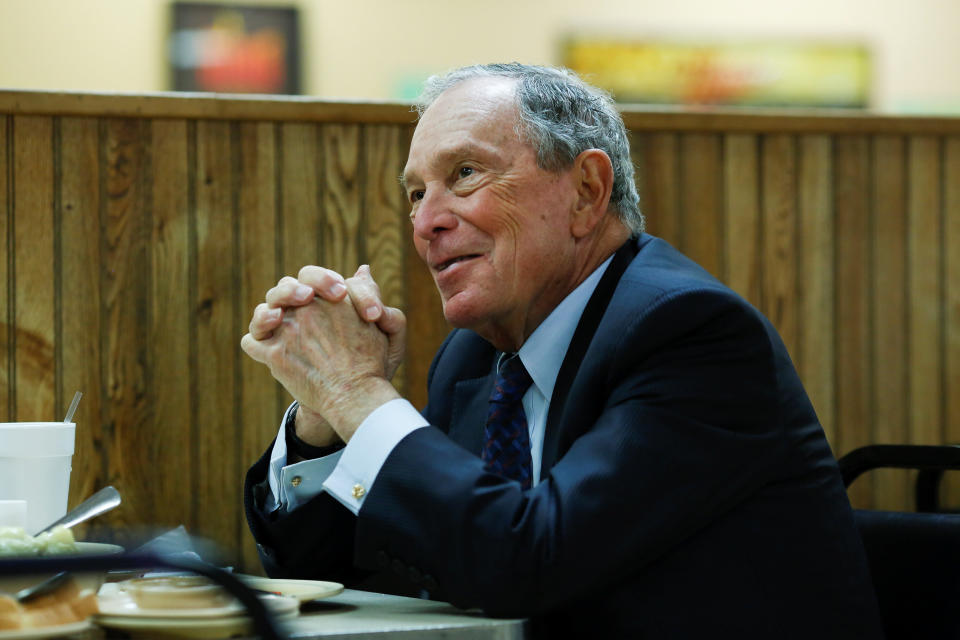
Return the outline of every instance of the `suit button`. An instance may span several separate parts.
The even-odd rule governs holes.
[[[408,578],[414,583],[418,584],[423,578],[421,571],[417,568],[412,566],[408,568],[407,574]]]
[[[430,575],[426,575],[423,577],[422,586],[428,591],[433,592],[438,589],[438,585],[434,577]]]
[[[392,570],[399,575],[403,575],[405,572],[406,565],[398,559],[394,559],[391,565]]]
[[[388,567],[390,563],[390,559],[388,555],[385,551],[381,550],[376,553],[376,560],[379,567],[384,568]]]

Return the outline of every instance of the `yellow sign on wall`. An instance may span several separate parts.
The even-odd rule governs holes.
[[[871,72],[870,55],[867,47],[856,43],[762,42],[700,43],[628,40],[597,37],[576,37],[568,40],[563,47],[564,65],[584,76],[588,81],[609,91],[618,102],[758,106],[827,107],[861,108],[869,105]]]

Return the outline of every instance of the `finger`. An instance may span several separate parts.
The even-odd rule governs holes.
[[[252,335],[248,333],[243,336],[241,340],[241,349],[257,362],[266,363],[266,351],[267,347],[259,340],[255,339]]]
[[[331,302],[339,302],[347,295],[347,289],[343,276],[335,271],[317,266],[309,265],[302,268],[298,274],[298,281],[313,288],[317,295]]]
[[[302,283],[296,279],[289,276],[285,276],[279,281],[277,285],[267,291],[265,298],[267,304],[272,307],[301,306],[312,301],[315,295],[313,288]]]
[[[383,316],[384,306],[380,296],[380,288],[373,279],[368,265],[361,265],[353,277],[347,279],[346,283],[351,301],[360,317],[370,322],[376,322]]]
[[[283,322],[283,309],[278,307],[271,307],[265,303],[260,303],[255,309],[251,320],[248,327],[249,334],[256,340],[261,340],[266,339],[272,336],[273,332]]]
[[[392,307],[384,307],[382,315],[377,321],[377,325],[379,329],[388,335],[395,335],[400,333],[406,329],[406,317],[400,309]]]

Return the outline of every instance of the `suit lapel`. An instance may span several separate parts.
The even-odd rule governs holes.
[[[574,334],[560,369],[551,399],[545,433],[541,464],[540,479],[544,479],[557,460],[560,437],[559,423],[563,414],[572,384],[597,329],[622,275],[637,254],[640,244],[644,239],[631,238],[617,251],[586,306]]]
[[[495,379],[493,368],[490,374],[484,377],[462,380],[456,383],[454,393],[450,424],[449,437],[469,451],[479,456],[483,445],[483,436],[489,398]]]

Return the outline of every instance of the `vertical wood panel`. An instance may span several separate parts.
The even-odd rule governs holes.
[[[193,441],[191,390],[194,373],[190,368],[191,295],[190,272],[190,227],[188,126],[185,120],[157,120],[150,123],[152,130],[152,217],[149,230],[151,282],[149,359],[152,371],[153,436],[150,443],[150,454],[167,476],[177,478],[176,482],[157,483],[150,496],[149,508],[153,519],[151,524],[168,527],[190,523],[195,471],[199,467],[210,463],[199,458],[195,447],[183,445]],[[220,389],[209,389],[210,394],[222,394]]]
[[[352,276],[367,253],[362,248],[364,238],[360,231],[361,204],[360,173],[360,127],[356,125],[324,125],[321,130],[324,159],[324,189],[322,199],[324,232],[322,246],[324,265],[337,271],[346,276]]]
[[[12,248],[12,239],[8,231],[13,221],[12,206],[12,182],[9,177],[13,167],[12,156],[12,139],[8,134],[8,130],[12,125],[13,117],[0,115],[0,249],[2,253],[0,257],[0,421],[12,421],[11,387],[14,362],[11,346],[10,333],[14,326],[10,315],[12,309],[8,302],[11,291],[10,274],[13,255]]]
[[[777,328],[790,354],[798,353],[797,299],[797,210],[796,154],[793,137],[786,135],[768,135],[763,141],[762,182],[763,196],[762,200],[763,258],[762,296],[764,312]]]
[[[723,230],[721,182],[722,170],[720,140],[719,135],[688,134],[681,136],[680,146],[681,166],[680,200],[683,211],[680,232],[682,251],[715,276],[722,277],[724,269],[722,234]]]
[[[270,123],[242,123],[239,132],[239,166],[238,184],[239,194],[239,236],[241,281],[240,300],[240,334],[245,333],[255,305],[264,301],[265,292],[278,281],[279,256],[277,250],[278,228],[275,127]],[[242,443],[241,452],[241,466],[245,466],[258,459],[276,435],[282,411],[278,401],[277,385],[266,366],[240,354]],[[242,528],[242,556],[245,572],[258,571],[259,561],[254,541],[244,522]]]
[[[366,258],[370,264],[373,276],[379,285],[382,297],[386,304],[402,309],[406,307],[404,291],[403,268],[405,198],[398,182],[398,176],[402,173],[406,158],[401,140],[403,132],[401,127],[384,125],[376,126],[370,125],[365,128],[362,163],[365,168],[366,178],[364,182],[365,223],[361,233],[366,240]],[[405,367],[401,367],[392,382],[402,395],[406,393]]]
[[[320,188],[319,179],[320,175],[317,126],[308,124],[286,123],[281,125],[281,159],[282,221],[283,235],[282,240],[283,274],[295,276],[301,267],[308,264],[318,264],[326,266],[325,257],[320,255],[319,248],[322,244],[322,230],[323,220],[319,197]]]
[[[943,182],[944,186],[945,252],[945,280],[944,284],[945,326],[945,414],[944,419],[945,427],[944,442],[954,444],[960,444],[960,136],[945,137]],[[945,489],[944,504],[950,509],[960,511],[960,480],[955,473],[949,474]]]
[[[16,191],[14,202],[14,277],[15,359],[15,418],[21,421],[56,420],[54,343],[55,339],[54,205],[53,124],[51,117],[16,116],[14,120],[14,183]]]
[[[724,236],[727,261],[724,279],[727,284],[759,309],[763,303],[761,288],[762,260],[760,250],[760,191],[758,166],[758,141],[756,135],[734,134],[725,137],[724,173],[725,224]]]
[[[74,418],[76,425],[76,441],[71,478],[71,505],[81,501],[105,484],[98,448],[104,436],[101,430],[100,358],[101,354],[100,242],[99,214],[100,210],[99,138],[97,121],[92,118],[63,118],[61,125],[61,264],[62,294],[61,306],[62,376],[63,388],[61,396],[70,400],[76,390],[84,394]]]
[[[149,509],[156,479],[142,471],[155,461],[148,455],[155,436],[149,409],[149,384],[147,367],[149,264],[145,246],[147,213],[144,190],[148,178],[147,151],[149,129],[139,119],[107,119],[102,122],[101,141],[102,182],[100,203],[101,247],[101,285],[102,405],[103,450],[106,482],[115,485],[124,497],[124,509],[117,509],[116,516],[123,524],[142,525],[152,522],[153,516]]]
[[[942,442],[942,384],[941,279],[941,235],[943,230],[941,203],[939,142],[934,137],[913,137],[908,142],[909,165],[908,174],[909,293],[910,327],[909,331],[910,375],[910,436],[913,443],[930,444]]]
[[[872,262],[874,379],[873,397],[875,422],[873,436],[874,443],[908,443],[907,412],[906,277],[906,187],[904,171],[906,166],[905,147],[902,138],[890,136],[876,137],[873,146],[873,208],[871,222],[874,250]],[[900,470],[876,470],[873,476],[878,503],[889,509],[912,509],[912,497],[908,485],[909,475]]]
[[[196,533],[220,542],[229,554],[235,553],[239,542],[237,498],[242,479],[239,461],[240,445],[234,395],[238,329],[235,319],[234,300],[237,289],[234,271],[234,230],[232,154],[229,123],[218,121],[197,122],[197,171],[194,177],[197,197],[196,222],[196,293],[195,308],[197,362],[196,367],[196,453],[198,462],[194,500]]]
[[[801,277],[799,296],[800,318],[798,330],[800,346],[796,355],[798,371],[814,406],[829,441],[836,452],[837,438],[835,388],[835,335],[834,314],[835,287],[834,276],[835,244],[832,180],[832,145],[830,137],[825,135],[809,135],[799,138],[798,195],[799,237],[799,266]]]
[[[834,185],[837,245],[836,284],[837,369],[837,439],[838,455],[871,442],[873,416],[870,411],[871,369],[869,327],[870,256],[869,237],[869,159],[867,138],[858,136],[839,136],[836,142]],[[872,503],[872,476],[867,476],[854,483],[849,492],[855,505],[868,508]]]
[[[643,154],[644,161],[640,169],[642,189],[641,194],[641,209],[645,214],[649,232],[660,237],[675,246],[680,246],[682,226],[680,200],[679,149],[678,137],[674,134],[655,133],[642,136]]]

